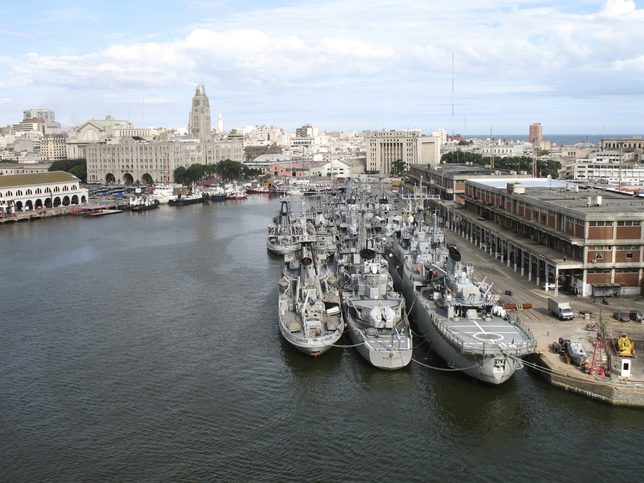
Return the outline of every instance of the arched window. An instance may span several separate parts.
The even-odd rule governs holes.
[[[51,189],[48,187],[45,188],[45,193],[51,193]]]
[[[35,191],[36,194],[41,194],[42,192],[43,191],[39,188],[38,187]]]
[[[6,194],[6,196],[13,196],[12,192],[11,191],[7,191]]]
[[[16,196],[22,196],[22,190],[17,190],[16,192]]]
[[[69,190],[68,186],[66,185],[63,186],[63,191],[65,192]]]
[[[57,186],[55,187],[54,188],[54,192],[60,192],[60,188]]]
[[[33,193],[31,189],[27,189],[26,191],[26,195],[32,195]]]
[[[71,189],[73,190],[77,190],[78,189],[77,185],[72,185]]]

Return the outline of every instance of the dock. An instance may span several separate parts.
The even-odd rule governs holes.
[[[610,298],[607,305],[588,297],[581,297],[559,293],[557,298],[570,302],[576,317],[565,322],[556,318],[547,310],[547,298],[554,296],[552,290],[547,291],[538,287],[507,267],[505,263],[487,254],[451,230],[446,230],[446,241],[456,246],[466,259],[474,263],[478,275],[493,283],[497,293],[501,294],[504,305],[517,308],[511,311],[517,314],[533,333],[537,340],[537,353],[526,360],[526,366],[540,375],[553,386],[616,406],[644,407],[644,323],[634,321],[622,322],[613,317],[614,312],[644,311],[644,298],[640,296]],[[580,341],[585,348],[590,362],[593,357],[593,344],[597,338],[598,329],[604,327],[606,340],[613,340],[625,333],[635,344],[635,357],[628,359],[631,374],[627,377],[621,377],[620,366],[623,358],[610,351],[610,362],[603,359],[604,365],[609,364],[608,375],[588,374],[574,364],[567,363],[566,358],[551,351],[551,344],[559,339]]]
[[[42,219],[70,215],[73,207],[67,206],[61,206],[54,208],[46,208],[28,211],[23,211],[7,214],[0,213],[0,224],[6,224],[19,222],[36,221]]]

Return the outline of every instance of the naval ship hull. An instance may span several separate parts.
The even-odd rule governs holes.
[[[398,341],[394,340],[392,345],[391,337],[384,338],[380,341],[370,337],[366,337],[360,330],[356,328],[354,321],[348,320],[345,313],[345,319],[348,328],[347,333],[352,345],[356,345],[356,349],[363,359],[376,368],[386,370],[396,370],[406,367],[411,362],[412,354],[412,342],[410,337],[401,337],[400,345],[397,347]]]

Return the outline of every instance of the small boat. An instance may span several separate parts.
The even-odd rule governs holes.
[[[246,193],[249,194],[256,194],[269,195],[273,193],[274,191],[267,185],[264,185],[260,186],[250,186],[245,189]]]
[[[168,204],[170,200],[176,199],[176,195],[174,193],[174,189],[172,185],[155,185],[152,190],[152,192],[150,195],[152,199],[157,200],[161,204]]]
[[[240,200],[247,199],[247,193],[242,190],[238,188],[236,188],[231,190],[226,193],[226,199],[229,200]]]
[[[92,218],[97,217],[114,214],[122,213],[124,210],[109,208],[104,208],[98,207],[100,208],[86,208],[80,213],[83,217],[87,217]]]
[[[148,196],[140,196],[131,199],[128,207],[129,211],[136,212],[140,212],[147,211],[158,208],[160,204],[159,200],[152,198]]]
[[[587,355],[580,341],[569,341],[567,344],[567,352],[572,360],[576,365],[581,366],[587,358]]]
[[[207,197],[204,197],[202,193],[190,192],[186,194],[178,194],[176,198],[177,199],[169,200],[168,204],[172,206],[182,206],[203,203],[207,201]]]
[[[219,186],[209,188],[206,192],[212,202],[219,202],[224,201],[227,199],[227,195],[225,189]]]

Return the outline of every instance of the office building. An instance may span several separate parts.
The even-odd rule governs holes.
[[[543,140],[542,131],[542,127],[541,123],[532,123],[529,128],[529,143],[533,144],[534,146],[539,147]]]

